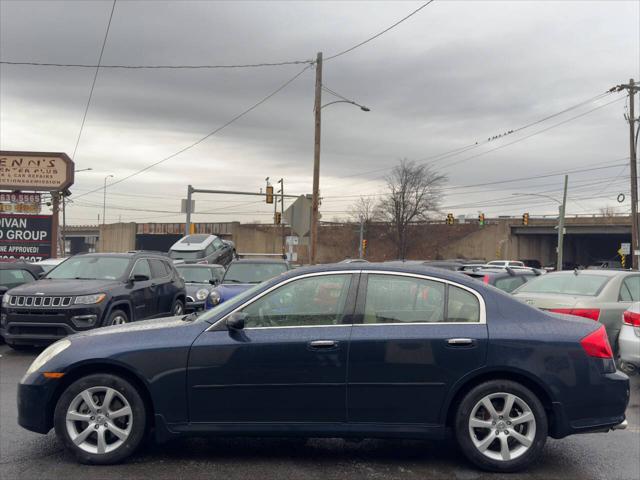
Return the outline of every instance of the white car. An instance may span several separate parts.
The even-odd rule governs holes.
[[[495,260],[494,261],[490,261],[487,265],[493,266],[506,267],[525,267],[525,265],[522,261],[508,260]]]
[[[45,274],[47,273],[55,267],[57,266],[68,258],[69,257],[66,257],[62,258],[53,258],[45,259],[35,263],[35,265],[36,265],[40,266],[43,270]]]
[[[624,312],[622,320],[622,326],[619,334],[618,341],[620,361],[620,366],[623,371],[630,374],[637,373],[640,369],[640,302],[635,302],[628,310]]]

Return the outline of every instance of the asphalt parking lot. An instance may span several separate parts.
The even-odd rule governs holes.
[[[16,479],[91,479],[136,478],[173,479],[177,478],[272,479],[338,479],[353,478],[382,479],[424,479],[428,478],[479,479],[502,477],[476,470],[465,461],[452,442],[366,440],[356,443],[335,439],[221,439],[191,438],[160,445],[150,444],[126,464],[104,467],[90,467],[77,464],[56,439],[53,431],[45,436],[26,431],[16,424],[16,385],[37,352],[14,352],[5,345],[0,345],[0,476],[3,480]],[[640,480],[640,377],[632,377],[631,401],[627,411],[629,428],[624,431],[576,436],[561,440],[549,440],[539,464],[517,476],[526,479],[579,479]]]

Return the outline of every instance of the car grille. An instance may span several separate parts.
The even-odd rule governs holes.
[[[189,296],[187,296],[186,299],[187,302],[190,303],[194,303],[195,301],[193,297]]]
[[[43,296],[39,295],[35,296],[28,296],[16,295],[10,297],[9,304],[10,306],[19,307],[40,307],[44,308],[53,307],[66,307],[71,305],[73,297],[67,296]]]

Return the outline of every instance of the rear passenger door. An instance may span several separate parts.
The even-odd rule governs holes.
[[[155,315],[167,314],[171,312],[174,294],[174,289],[170,273],[167,266],[162,260],[156,259],[150,259],[149,262],[151,267],[152,279],[152,288],[154,289],[155,305]]]
[[[377,272],[362,275],[358,293],[357,312],[351,337],[348,372],[348,422],[360,423],[437,424],[443,402],[450,388],[467,373],[485,365],[487,345],[486,313],[483,298],[473,290],[467,287],[420,275]]]
[[[155,288],[153,284],[151,268],[147,259],[137,259],[132,270],[130,275],[132,279],[136,274],[147,278],[133,282],[132,287],[131,295],[134,308],[134,319],[138,320],[150,317],[156,314],[157,310],[155,296]]]

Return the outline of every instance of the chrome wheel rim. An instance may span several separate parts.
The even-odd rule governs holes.
[[[114,317],[111,322],[111,325],[120,325],[128,323],[125,317],[121,315],[118,315]]]
[[[174,307],[174,315],[181,315],[183,312],[183,308],[181,303],[176,303]]]
[[[521,456],[527,452],[533,443],[536,432],[536,423],[534,414],[528,404],[518,396],[510,393],[501,392],[488,395],[477,402],[471,412],[469,419],[469,433],[473,444],[481,454],[493,460],[502,461],[511,461]]]
[[[104,454],[112,452],[119,448],[130,436],[133,423],[133,416],[131,406],[125,397],[115,389],[103,385],[86,389],[77,395],[69,405],[66,415],[66,428],[69,436],[74,445],[84,451],[93,454]]]

